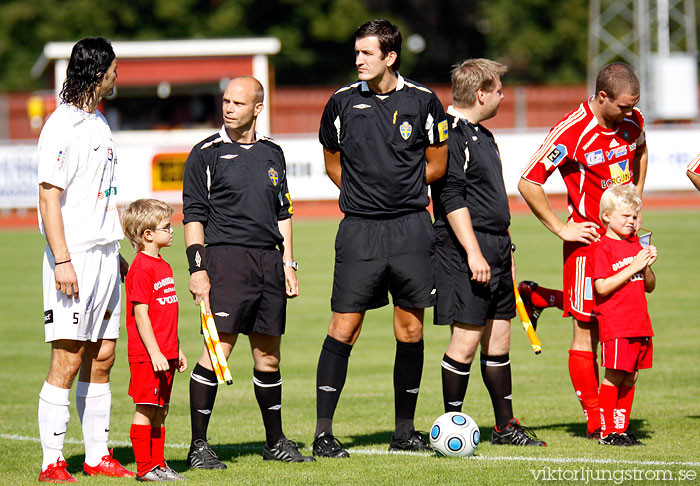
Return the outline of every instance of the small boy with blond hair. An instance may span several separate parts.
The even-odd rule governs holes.
[[[653,246],[642,247],[636,233],[641,221],[641,200],[632,184],[613,187],[604,192],[600,204],[600,218],[608,230],[595,245],[593,278],[596,297],[595,313],[597,318],[602,349],[602,365],[605,369],[605,375],[599,390],[599,398],[601,418],[601,444],[619,446],[644,445],[628,430],[631,408],[639,369],[651,368],[653,351],[652,340],[653,333],[644,292],[654,291],[656,280],[651,265],[657,260],[657,249]]]
[[[124,232],[137,254],[126,277],[128,353],[131,376],[129,394],[133,399],[136,409],[130,432],[137,469],[136,479],[140,481],[165,481],[186,479],[169,467],[164,459],[165,429],[164,422],[167,415],[175,370],[183,373],[187,367],[187,361],[180,347],[177,334],[178,316],[178,304],[171,267],[160,255],[161,248],[172,246],[173,234],[171,219],[174,211],[167,203],[153,199],[139,199],[130,204],[122,214],[122,224]]]

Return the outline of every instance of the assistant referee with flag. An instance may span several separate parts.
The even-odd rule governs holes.
[[[224,123],[220,131],[194,146],[186,162],[183,184],[183,207],[191,292],[197,305],[204,301],[206,310],[212,309],[224,353],[228,359],[240,333],[248,335],[254,360],[253,382],[266,433],[263,459],[296,462],[314,461],[313,457],[301,455],[295,443],[284,436],[281,420],[281,377],[279,369],[281,336],[285,331],[286,299],[296,297],[299,291],[292,245],[292,203],[287,186],[285,158],[281,149],[274,141],[255,133],[256,120],[263,107],[263,87],[255,77],[243,76],[231,81],[224,92],[222,107]],[[187,461],[189,468],[225,469],[226,465],[220,461],[207,442],[207,430],[217,392],[217,379],[205,346],[202,354],[191,375],[190,398],[192,441]]]

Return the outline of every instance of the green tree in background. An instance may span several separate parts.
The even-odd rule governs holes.
[[[400,26],[405,39],[401,72],[422,82],[448,82],[450,66],[466,58],[487,56],[508,63],[511,81],[581,81],[585,79],[587,4],[585,0],[406,0],[116,0],[96,3],[92,0],[3,0],[0,5],[0,90],[25,90],[45,87],[44,81],[30,79],[29,71],[48,41],[74,41],[86,36],[102,35],[111,40],[135,40],[275,36],[282,41],[282,52],[272,58],[277,84],[336,84],[354,79],[352,34],[357,26],[368,19],[384,16]],[[418,34],[424,41],[424,48],[411,52],[405,42],[411,34]]]
[[[490,0],[481,3],[482,16],[480,29],[486,40],[485,56],[498,59],[509,66],[508,78],[524,82],[583,82],[586,78],[588,11],[588,0],[551,1],[547,0]]]
[[[479,30],[479,26],[483,24],[483,14],[480,9],[480,4],[485,4],[488,0],[368,0],[368,4],[381,10],[394,12],[401,17],[395,20],[401,28],[404,41],[402,56],[403,73],[423,83],[437,82],[448,83],[451,66],[468,58],[485,56],[486,39]],[[425,42],[425,50],[417,54],[412,54],[408,48],[407,41],[412,34],[421,36]]]

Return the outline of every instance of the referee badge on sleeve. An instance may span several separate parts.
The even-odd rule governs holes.
[[[443,142],[449,138],[449,135],[448,124],[447,120],[444,120],[438,123],[439,141],[439,142]]]
[[[268,171],[268,175],[271,181],[275,187],[278,185],[279,179],[278,173],[275,169],[271,167]]]

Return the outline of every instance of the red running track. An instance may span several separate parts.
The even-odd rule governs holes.
[[[663,192],[647,193],[644,198],[644,209],[665,209],[700,210],[700,192],[683,191],[681,192]],[[339,209],[337,201],[294,201],[294,220],[333,219],[339,219],[343,216]],[[8,210],[0,212],[0,230],[37,227],[37,221],[36,208],[27,210]],[[522,213],[528,211],[528,207],[521,197],[510,197],[510,208],[513,213]],[[566,211],[566,195],[553,195],[549,197],[553,208],[557,211]],[[183,216],[181,206],[175,205],[174,221],[181,221]]]

